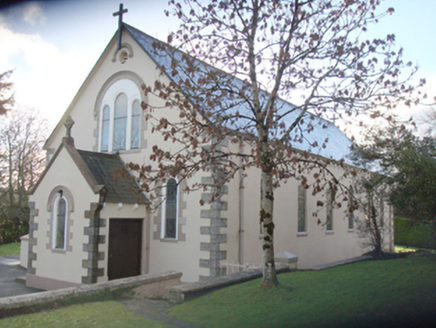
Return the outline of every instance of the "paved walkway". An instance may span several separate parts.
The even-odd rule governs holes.
[[[26,274],[26,269],[20,266],[19,255],[10,255],[6,256],[0,256],[0,298],[27,294],[34,293],[42,291],[37,289],[27,287],[22,283],[15,280],[19,277],[24,277]]]
[[[24,283],[15,281],[18,278],[26,276],[26,269],[20,266],[19,255],[10,255],[6,256],[0,256],[0,298],[22,295],[40,292],[42,290],[26,287]],[[119,301],[121,303],[139,315],[144,317],[173,327],[192,328],[198,328],[199,326],[180,321],[173,318],[166,314],[166,311],[174,305],[165,300],[131,299],[123,299]]]
[[[372,259],[372,257],[368,255],[362,255],[362,256],[351,258],[335,262],[328,263],[320,265],[314,266],[311,268],[309,269],[317,271],[318,270],[322,270],[334,267],[352,263],[368,260]]]
[[[167,325],[172,327],[191,328],[200,328],[200,326],[194,324],[181,321],[173,318],[166,314],[166,311],[174,305],[167,301],[163,300],[137,299],[123,299],[119,301],[119,302],[126,306],[137,314],[141,316]]]

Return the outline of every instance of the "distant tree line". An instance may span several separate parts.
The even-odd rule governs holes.
[[[371,183],[376,184],[384,183],[390,187],[386,191],[389,200],[394,207],[396,215],[408,218],[417,221],[423,221],[436,222],[436,140],[429,134],[420,137],[404,124],[393,124],[388,127],[380,128],[374,128],[366,136],[367,143],[361,147],[360,151],[364,161],[371,163],[377,161],[382,177]]]
[[[12,90],[13,85],[9,80],[11,71],[0,74],[0,192],[0,245],[18,241],[20,237],[28,232],[28,192],[35,184],[45,165],[45,159],[42,148],[47,132],[45,122],[33,111],[15,108]]]

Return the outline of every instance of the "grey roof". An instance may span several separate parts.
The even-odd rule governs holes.
[[[106,202],[110,203],[143,204],[145,203],[145,198],[136,182],[126,169],[123,162],[118,154],[110,154],[93,152],[81,150],[77,150],[98,185],[104,185],[107,191]]]
[[[332,123],[317,116],[307,112],[303,117],[303,121],[293,133],[291,137],[293,148],[338,161],[342,160],[346,163],[355,166],[357,165],[350,157],[351,150],[355,147],[354,143],[341,131]],[[159,67],[164,67],[167,72],[171,72],[171,58],[165,51],[157,49],[153,44],[163,42],[158,40],[127,24],[123,24],[125,29],[138,43],[156,64]],[[279,115],[295,108],[292,104],[282,99],[278,99],[275,104]],[[301,110],[297,108],[282,121],[287,126],[291,125],[301,112]],[[241,103],[231,109],[243,113],[249,111],[248,103]],[[228,123],[230,128],[241,128],[241,126],[247,126],[251,123],[240,119],[239,122]],[[168,78],[177,83],[186,77],[182,71],[178,75],[173,75],[167,74]],[[207,70],[216,69],[198,60],[196,65],[202,65],[202,69]],[[173,49],[173,55],[176,59],[180,59],[184,54],[180,51]],[[234,83],[236,88],[244,82],[232,76],[232,83]]]

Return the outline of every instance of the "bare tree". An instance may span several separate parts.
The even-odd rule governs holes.
[[[171,56],[171,60],[161,67],[164,78],[144,87],[145,94],[150,97],[156,96],[164,100],[164,107],[178,111],[179,120],[161,117],[158,105],[141,104],[154,131],[161,133],[165,139],[176,144],[176,150],[171,151],[164,145],[154,145],[151,158],[157,165],[142,166],[131,164],[131,169],[139,171],[143,188],[152,196],[155,185],[162,185],[168,177],[179,177],[179,182],[203,171],[214,171],[214,183],[219,186],[231,180],[236,172],[257,166],[261,171],[261,191],[260,218],[263,240],[263,282],[268,285],[277,284],[274,260],[274,224],[273,220],[274,190],[282,180],[312,172],[315,181],[311,188],[314,195],[328,188],[339,189],[339,177],[334,177],[328,169],[331,160],[310,156],[306,149],[324,149],[329,140],[321,134],[328,123],[319,118],[336,116],[353,121],[358,114],[374,118],[383,116],[384,112],[400,104],[409,104],[417,100],[412,98],[413,86],[409,85],[410,76],[416,71],[410,64],[402,62],[402,50],[394,50],[394,34],[372,40],[365,40],[365,31],[384,16],[393,13],[393,9],[377,14],[378,1],[360,0],[295,0],[291,1],[229,0],[204,2],[192,0],[180,4],[170,0],[172,11],[181,21],[181,28],[167,39],[171,46],[156,41],[153,46],[157,55]],[[244,151],[231,145],[246,144],[250,150]],[[193,183],[187,190],[203,187]],[[292,100],[293,105],[281,99]],[[340,165],[343,159],[336,159]],[[309,138],[316,133],[317,138]]]
[[[354,186],[354,190],[358,197],[353,197],[356,205],[353,214],[355,227],[358,235],[361,240],[362,248],[368,250],[369,254],[376,258],[384,258],[386,254],[383,250],[385,242],[385,232],[388,227],[386,220],[386,212],[388,208],[389,185],[386,182],[386,177],[382,175],[369,173],[360,178]]]
[[[10,242],[16,240],[25,229],[28,217],[27,206],[28,191],[34,186],[45,165],[45,157],[42,147],[47,135],[47,128],[46,123],[36,112],[12,109],[0,120],[0,240],[4,242]]]
[[[8,110],[10,110],[14,102],[14,99],[12,91],[13,83],[9,81],[9,78],[12,73],[12,71],[7,71],[5,72],[0,74],[0,115],[4,115]]]

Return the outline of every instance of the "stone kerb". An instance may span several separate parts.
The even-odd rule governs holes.
[[[160,298],[169,299],[169,294],[168,287],[180,285],[181,281],[182,272],[170,271],[159,274],[152,274],[126,278],[100,283],[89,285],[83,285],[79,287],[74,287],[25,295],[2,298],[0,300],[0,318],[22,313],[34,312],[39,306],[42,310],[44,305],[57,304],[71,300],[70,304],[80,302],[81,297],[99,296],[101,294],[115,292],[125,293],[131,297],[138,298]]]
[[[188,283],[171,287],[168,288],[169,294],[169,301],[172,303],[179,304],[183,302],[205,294],[215,290],[236,284],[259,278],[262,276],[261,270],[254,270],[250,271],[245,271],[215,278],[210,280],[203,280],[198,282]],[[291,269],[287,266],[278,264],[280,265],[276,265],[276,272],[279,273],[287,272]]]

